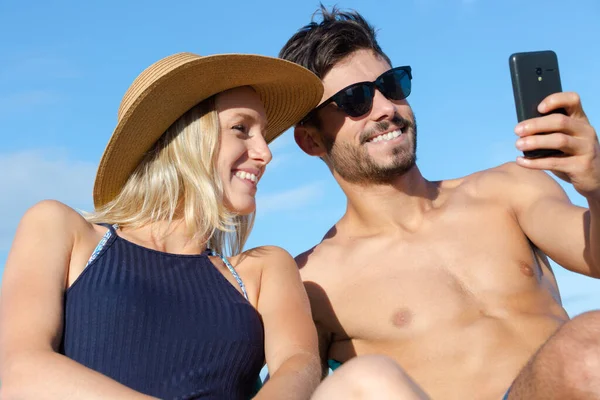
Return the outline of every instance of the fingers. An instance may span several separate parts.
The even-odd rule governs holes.
[[[574,92],[562,92],[552,94],[545,98],[538,106],[538,111],[543,114],[547,114],[553,111],[561,109],[561,108],[566,110],[568,116],[578,118],[587,119],[582,107],[581,100],[578,94]]]
[[[577,137],[586,137],[594,134],[593,128],[589,124],[586,119],[569,117],[562,114],[551,114],[543,117],[529,119],[518,124],[515,129],[515,133],[519,136],[524,137],[541,133],[558,132]]]
[[[597,171],[599,148],[597,141],[592,141],[587,138],[583,138],[571,136],[560,133],[552,133],[552,134],[528,136],[517,140],[517,148],[522,151],[529,151],[541,149],[554,149],[562,151],[564,155],[552,157],[530,159],[523,157],[517,157],[517,164],[531,169],[550,170],[558,174],[564,174],[571,176],[586,174],[590,171]],[[598,176],[596,172],[593,172],[588,175]],[[569,181],[570,179],[562,178]]]
[[[538,107],[538,111],[544,116],[523,121],[516,126],[515,132],[519,137],[515,145],[519,150],[528,151],[543,149],[561,150],[564,155],[539,158],[532,158],[518,157],[516,161],[518,165],[531,169],[546,170],[551,171],[560,178],[573,184],[574,188],[583,196],[596,195],[600,190],[600,144],[595,130],[589,122],[583,110],[579,96],[575,93],[556,93],[545,98]],[[566,115],[557,113],[561,108],[565,111]]]
[[[560,133],[551,133],[553,134],[536,135],[524,137],[517,140],[516,145],[517,149],[524,151],[530,151],[540,149],[553,149],[560,150],[567,155],[575,155],[584,153],[587,149],[585,147],[586,143],[578,138]]]
[[[516,164],[530,169],[545,170],[551,171],[560,178],[568,182],[576,181],[587,188],[576,188],[577,190],[581,189],[588,190],[591,186],[592,190],[597,190],[599,181],[598,180],[597,174],[590,174],[589,171],[597,171],[598,162],[592,158],[585,155],[580,156],[562,157],[551,157],[532,159],[526,158],[521,156],[517,157]]]
[[[569,166],[571,161],[566,158],[562,157],[551,157],[532,159],[527,158],[520,156],[518,156],[516,162],[519,165],[531,169],[558,171],[565,173],[568,173]]]

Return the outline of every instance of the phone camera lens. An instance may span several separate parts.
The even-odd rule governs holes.
[[[542,74],[542,68],[537,67],[535,71],[538,76],[541,76]]]

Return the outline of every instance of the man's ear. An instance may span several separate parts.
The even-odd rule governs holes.
[[[327,153],[325,146],[324,146],[320,137],[315,128],[302,124],[297,124],[294,129],[294,136],[295,140],[298,145],[303,151],[309,155],[313,156],[324,157]]]

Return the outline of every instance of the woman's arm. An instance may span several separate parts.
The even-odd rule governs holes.
[[[312,320],[309,302],[294,259],[285,250],[275,247],[267,247],[267,254],[264,258],[260,292],[258,302],[258,310],[263,319],[265,330],[265,353],[270,375],[269,380],[255,398],[260,399],[309,399],[320,381],[321,370],[316,329]]]
[[[84,219],[72,209],[58,202],[44,201],[31,208],[24,216],[19,225],[5,268],[0,295],[0,371],[1,391],[0,396],[3,400],[20,399],[138,399],[151,398],[134,391],[56,352],[62,336],[63,298],[71,256],[78,237],[77,233],[89,228]]]

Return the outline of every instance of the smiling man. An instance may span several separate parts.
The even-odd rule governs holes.
[[[516,127],[518,149],[552,148],[564,151],[564,158],[522,159],[460,178],[434,182],[423,177],[416,164],[417,124],[407,99],[411,90],[412,69],[407,66],[395,67],[377,43],[373,29],[359,14],[322,10],[323,21],[309,24],[298,31],[283,48],[279,56],[308,68],[322,79],[325,89],[321,104],[294,128],[295,140],[305,153],[325,161],[347,198],[347,211],[316,246],[297,257],[319,332],[322,358],[334,368],[357,355],[382,354],[394,359],[427,394],[436,399],[559,399],[600,398],[600,313],[591,312],[570,320],[561,303],[559,291],[546,254],[568,270],[596,278],[600,277],[600,148],[595,130],[591,126],[575,93],[559,93],[546,98],[538,108],[542,114],[564,107],[568,115],[554,114],[526,121]],[[560,186],[542,170],[548,170],[572,184],[587,200],[590,208],[573,206]]]

